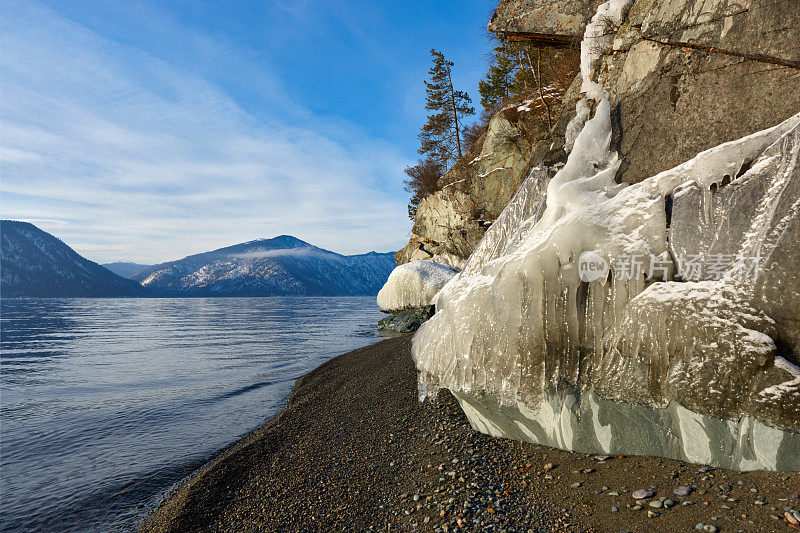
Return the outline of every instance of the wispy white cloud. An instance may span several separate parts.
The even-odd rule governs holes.
[[[322,247],[345,253],[397,249],[410,229],[402,194],[402,169],[407,162],[393,145],[369,137],[345,120],[317,117],[290,100],[268,72],[252,74],[270,81],[266,97],[283,111],[274,118],[257,118],[244,111],[231,96],[202,74],[104,38],[36,3],[6,3],[2,20],[2,138],[2,216],[35,221],[87,256],[98,261],[123,259],[146,263],[163,261],[263,236],[290,234]],[[215,45],[205,37],[189,33],[184,37],[211,47]]]
[[[244,259],[256,259],[278,257],[316,257],[328,259],[338,259],[339,256],[329,254],[317,249],[305,247],[297,248],[271,250],[255,250],[239,254],[233,254],[233,257]]]

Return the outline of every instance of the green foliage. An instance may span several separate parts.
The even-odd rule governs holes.
[[[514,79],[515,73],[518,69],[516,59],[507,45],[499,45],[494,48],[493,55],[493,61],[490,65],[489,70],[483,80],[479,81],[478,89],[481,97],[480,102],[484,109],[490,109],[495,107],[498,103],[507,99],[516,92],[517,88]]]
[[[558,103],[565,89],[575,77],[579,59],[578,50],[541,49],[529,43],[495,42],[489,70],[479,84],[480,102],[483,108],[480,119],[471,125],[465,126],[462,119],[476,112],[467,92],[456,90],[453,86],[451,73],[453,65],[442,53],[433,49],[430,51],[433,62],[429,72],[429,79],[425,81],[426,95],[425,109],[430,112],[418,136],[422,158],[416,164],[404,170],[409,179],[405,181],[406,190],[412,194],[408,208],[410,219],[414,219],[418,205],[424,197],[439,190],[439,181],[448,168],[466,153],[480,137],[492,116],[509,103],[525,99],[538,100],[531,111],[545,116],[549,128],[552,122],[551,106]]]
[[[489,118],[510,102],[539,97],[544,104],[544,99],[551,99],[555,93],[561,94],[571,82],[577,70],[578,50],[560,50],[549,48],[539,48],[534,44],[522,42],[510,42],[501,40],[494,48],[491,55],[488,72],[479,83],[480,102],[483,108],[482,119],[487,122]]]
[[[473,115],[475,111],[471,104],[471,99],[465,91],[455,90],[452,83],[451,69],[454,63],[447,61],[442,53],[432,49],[433,64],[429,71],[430,78],[424,82],[426,89],[426,110],[431,112],[418,137],[421,144],[418,152],[427,159],[436,161],[444,170],[463,155],[461,139],[461,119],[466,116]]]
[[[494,48],[491,59],[489,69],[483,80],[479,81],[480,102],[484,109],[484,115],[490,116],[497,112],[508,100],[533,93],[538,87],[535,70],[531,58],[531,50],[525,45],[502,41]]]
[[[412,193],[412,196],[408,207],[409,217],[413,220],[416,214],[417,207],[422,199],[426,196],[439,190],[438,182],[442,175],[444,170],[440,162],[436,158],[427,157],[429,158],[419,160],[416,165],[408,167],[403,171],[410,178],[404,182],[406,191]]]

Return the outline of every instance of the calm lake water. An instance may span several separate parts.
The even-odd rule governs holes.
[[[335,355],[379,341],[375,325],[380,316],[373,297],[349,298],[94,299],[2,300],[0,363],[0,528],[4,531],[33,530],[56,531],[131,531],[169,487],[195,470],[220,449],[267,420],[281,409],[295,379]]]

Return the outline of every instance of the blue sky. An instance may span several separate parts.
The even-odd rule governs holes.
[[[289,234],[341,253],[395,250],[404,245],[410,233],[402,169],[416,160],[417,133],[425,117],[423,80],[430,65],[429,48],[441,49],[454,63],[454,83],[470,93],[477,106],[477,80],[483,75],[488,47],[484,29],[494,4],[490,1],[268,1],[57,1],[45,2],[0,0],[1,121],[0,125],[2,217],[28,220],[59,237],[90,260],[159,262],[255,238]]]

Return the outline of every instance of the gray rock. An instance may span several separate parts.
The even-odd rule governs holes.
[[[690,494],[693,490],[693,487],[681,486],[674,489],[673,493],[678,496],[686,496]]]
[[[606,443],[601,448],[613,454],[661,456],[692,462],[713,463],[732,470],[753,470],[754,460],[760,469],[777,470],[800,470],[800,433],[784,431],[768,426],[752,417],[746,416],[735,422],[694,413],[674,402],[660,408],[605,399],[592,390],[582,391],[572,389],[544,395],[541,407],[533,417],[530,410],[516,405],[502,405],[492,396],[452,391],[473,428],[487,434],[566,449],[581,453],[596,453],[601,438]],[[571,438],[567,439],[553,428],[569,427]],[[698,433],[686,433],[688,428],[702,429],[703,439],[698,439]],[[604,425],[598,426],[595,420],[602,420]]]
[[[433,315],[434,311],[434,306],[430,306],[423,308],[416,308],[405,310],[380,320],[377,325],[377,330],[404,333],[416,331],[421,325]]]
[[[796,69],[800,67],[800,48],[786,44],[800,41],[800,12],[790,3],[771,0],[705,0],[700,8],[691,0],[637,0],[617,34],[616,53],[605,56],[599,69],[601,78],[617,106],[619,150],[624,160],[620,173],[621,180],[633,183],[683,162],[703,150],[779,123],[799,110],[796,104],[800,99],[800,84],[796,83]],[[527,33],[543,44],[549,36],[555,41],[580,37],[584,31],[572,25],[584,25],[595,14],[596,2],[567,2],[563,0],[502,0],[489,24],[493,30],[523,36]]]
[[[632,497],[637,500],[642,499],[647,499],[652,498],[656,493],[651,490],[641,489],[632,493]]]
[[[556,46],[570,45],[580,41],[583,34],[583,29],[593,14],[597,3],[590,0],[549,0],[543,1],[521,0],[501,0],[488,26],[490,31],[501,32],[514,37],[525,37],[545,45]]]

